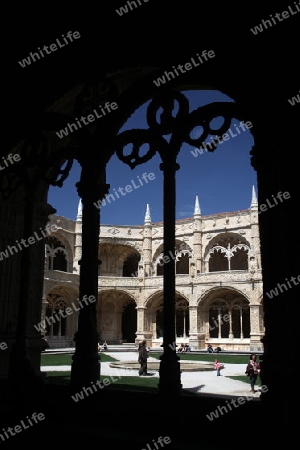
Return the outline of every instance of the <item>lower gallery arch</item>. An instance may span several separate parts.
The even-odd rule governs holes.
[[[136,305],[134,301],[130,298],[123,306],[122,319],[122,342],[128,342],[133,343],[135,342],[137,325],[137,316]]]
[[[261,317],[262,311],[261,305],[254,301],[250,301],[244,294],[233,288],[222,288],[220,287],[209,292],[203,297],[198,304],[197,313],[197,324],[199,348],[204,349],[210,343],[215,348],[220,346],[222,350],[235,351],[247,351],[257,345],[257,342],[263,334],[264,330],[260,329],[263,322]]]
[[[49,290],[43,301],[42,307],[41,322],[37,326],[40,330],[43,337],[46,338],[50,346],[56,348],[60,348],[75,347],[74,335],[77,330],[80,305],[78,297],[78,293],[76,289],[63,286],[56,286]]]
[[[144,333],[139,334],[140,338],[146,339],[148,345],[152,347],[161,347],[163,340],[163,334],[164,330],[163,321],[163,292],[159,292],[155,294],[148,300],[144,309]],[[187,299],[183,295],[176,291],[176,297],[175,302],[176,306],[175,313],[175,323],[176,341],[177,345],[181,343],[189,343],[189,330],[190,326],[189,313],[189,304]]]
[[[121,290],[105,290],[100,293],[98,297],[97,308],[97,321],[99,338],[100,342],[105,341],[109,344],[115,345],[122,343],[135,343],[137,328],[137,319],[136,300],[129,294]]]

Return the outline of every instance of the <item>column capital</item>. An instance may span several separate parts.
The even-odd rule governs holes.
[[[180,169],[180,165],[176,162],[171,159],[169,161],[162,163],[159,166],[160,170],[164,172],[171,169],[174,171],[178,171]]]
[[[190,303],[188,308],[191,312],[193,310],[197,310],[198,309],[198,305],[190,305]]]
[[[76,183],[77,192],[81,199],[83,206],[89,203],[97,203],[102,200],[109,191],[110,185],[102,182],[98,180],[94,180],[88,181],[80,181]]]

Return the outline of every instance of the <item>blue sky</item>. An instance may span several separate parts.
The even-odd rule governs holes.
[[[198,194],[202,215],[206,215],[221,212],[230,212],[249,208],[251,200],[252,185],[257,189],[257,180],[256,173],[250,163],[250,151],[254,141],[251,133],[251,129],[237,133],[235,126],[239,126],[239,121],[232,121],[230,128],[235,136],[220,144],[213,153],[204,152],[196,157],[191,153],[196,148],[187,144],[183,145],[177,159],[181,169],[176,173],[177,184],[176,201],[176,219],[191,217],[193,213],[196,195]],[[110,193],[113,194],[101,209],[101,223],[109,225],[138,225],[143,224],[147,202],[150,206],[151,218],[153,222],[163,221],[163,174],[159,168],[161,160],[159,155],[155,155],[150,161],[132,170],[114,155],[107,166],[107,183],[111,184]],[[62,188],[50,187],[47,201],[57,210],[56,214],[75,220],[77,212],[79,198],[75,186],[80,177],[80,167],[76,160],[69,176]],[[189,98],[191,111],[200,106],[216,101],[233,101],[229,97],[217,91],[187,91],[183,93]],[[145,117],[146,105],[142,105],[135,113],[121,130],[137,128],[147,128]],[[198,137],[200,129],[195,129],[192,137]],[[222,119],[215,119],[215,127],[219,124]],[[124,190],[127,185],[131,185],[131,189]],[[142,177],[146,172],[147,176]]]

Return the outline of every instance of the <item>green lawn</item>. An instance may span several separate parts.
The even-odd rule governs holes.
[[[190,360],[197,361],[214,362],[217,357],[224,364],[228,363],[233,364],[243,364],[247,365],[249,359],[249,355],[228,355],[220,353],[218,354],[194,354],[192,352],[185,354],[178,354],[180,360]],[[52,355],[42,354],[41,359],[41,366],[48,366],[71,365],[72,363],[72,354],[59,355],[61,354]],[[99,353],[100,362],[111,362],[119,360],[116,352],[116,358],[111,357],[104,352]],[[150,356],[154,358],[159,359],[162,353],[157,352],[151,352]]]
[[[54,366],[71,365],[72,363],[72,354],[58,354],[52,355],[42,354],[41,359],[41,366]],[[104,353],[100,353],[99,352],[100,362],[110,362],[119,360],[117,358],[113,358],[108,355]]]
[[[181,360],[188,360],[199,361],[214,362],[217,357],[222,363],[239,364],[243,364],[247,365],[250,357],[249,355],[228,355],[220,353],[216,354],[193,354],[193,351],[185,354],[177,354]],[[161,353],[150,352],[150,356],[159,359]]]

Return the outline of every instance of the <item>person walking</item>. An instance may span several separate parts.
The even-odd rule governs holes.
[[[147,370],[147,366],[148,352],[146,346],[146,341],[144,340],[139,344],[138,355],[138,362],[140,363],[139,376],[148,376]]]
[[[251,356],[246,368],[246,373],[249,377],[250,384],[251,388],[251,392],[255,393],[255,384],[257,380],[257,378],[260,372],[260,365],[258,361],[257,360],[257,355],[255,354],[251,354]]]

